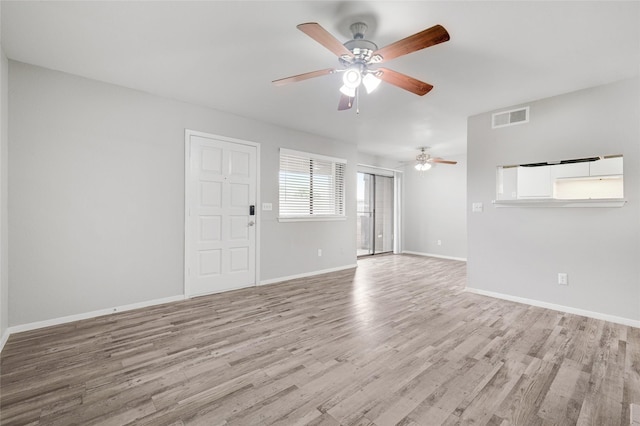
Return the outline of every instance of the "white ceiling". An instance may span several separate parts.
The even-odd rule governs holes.
[[[433,155],[450,156],[466,152],[466,116],[638,75],[640,60],[640,3],[602,1],[536,2],[508,1],[386,2],[315,2],[305,1],[113,2],[1,1],[2,45],[8,58],[103,81],[333,138],[357,142],[360,152],[400,160],[412,159],[418,146],[431,146]],[[451,41],[384,63],[387,67],[432,84],[435,88],[423,98],[384,83],[375,93],[360,97],[360,111],[337,111],[339,75],[330,75],[275,88],[271,80],[339,65],[335,56],[295,27],[302,22],[317,22],[343,42],[350,38],[348,25],[363,18],[371,28],[366,37],[381,47],[436,24],[442,24],[451,35]]]

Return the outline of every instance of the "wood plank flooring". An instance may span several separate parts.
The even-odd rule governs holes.
[[[495,299],[464,292],[466,265],[462,262],[422,257],[393,255],[359,260],[357,269],[199,298],[12,335],[4,348],[0,362],[0,425],[349,425],[368,426],[399,425],[630,425],[630,403],[640,403],[640,329]]]

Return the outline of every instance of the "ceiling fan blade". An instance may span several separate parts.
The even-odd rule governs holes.
[[[383,73],[375,76],[388,83],[421,96],[422,96],[429,92],[433,87],[432,85],[395,71],[384,68],[377,69]]]
[[[279,86],[284,85],[290,83],[297,82],[305,80],[312,78],[330,74],[336,71],[333,67],[328,69],[318,70],[284,78],[272,81],[273,84]]]
[[[339,57],[345,55],[353,58],[353,54],[338,40],[321,26],[317,23],[312,22],[300,24],[296,27],[309,36]]]
[[[441,158],[432,158],[426,161],[434,163],[450,164],[454,165],[457,164],[457,161],[445,160]]]
[[[340,111],[350,109],[353,105],[355,97],[350,97],[346,95],[342,94],[341,95],[338,106],[338,110]]]
[[[390,60],[443,42],[449,41],[450,37],[445,28],[440,25],[436,25],[432,27],[398,41],[375,51],[373,55],[379,55],[382,57],[381,62]]]

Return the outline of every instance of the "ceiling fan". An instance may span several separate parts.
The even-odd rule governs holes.
[[[426,147],[420,148],[421,152],[416,156],[416,160],[415,169],[419,171],[424,171],[428,170],[432,167],[432,163],[450,164],[454,165],[458,163],[455,161],[447,160],[437,157],[433,157],[429,154],[426,153]]]
[[[358,95],[360,87],[364,86],[367,93],[371,93],[383,81],[423,97],[434,86],[390,69],[375,66],[381,63],[449,40],[450,36],[444,27],[436,25],[379,49],[376,44],[364,38],[368,26],[362,22],[351,24],[350,29],[354,38],[343,44],[317,23],[301,23],[297,28],[322,45],[337,56],[343,68],[329,68],[305,73],[272,81],[277,86],[286,84],[335,73],[343,73],[343,85],[340,90],[341,94],[337,110],[346,110],[351,108]]]

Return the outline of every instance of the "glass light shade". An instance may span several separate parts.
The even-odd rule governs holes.
[[[424,171],[428,170],[433,166],[429,163],[419,163],[415,165],[415,169],[419,171]]]
[[[350,88],[345,85],[344,85],[340,88],[340,92],[347,96],[351,97],[355,97],[356,89],[354,88]]]
[[[353,89],[357,88],[360,84],[362,80],[362,77],[359,70],[355,68],[349,68],[344,72],[343,77],[343,82],[346,87]]]
[[[381,82],[381,80],[373,75],[369,73],[364,76],[362,82],[368,94],[372,92],[378,87]]]

